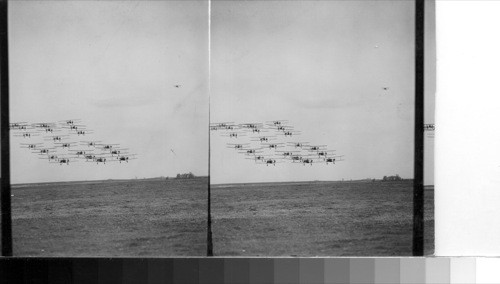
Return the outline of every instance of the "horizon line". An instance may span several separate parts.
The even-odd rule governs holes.
[[[153,177],[131,178],[127,178],[119,179],[121,178],[115,179],[111,178],[109,179],[79,180],[57,181],[51,181],[35,182],[15,183],[11,183],[11,186],[17,185],[38,184],[42,184],[61,183],[82,182],[92,182],[113,181],[120,181],[135,180],[156,179],[164,179],[168,178],[169,180],[172,179],[190,179],[188,178],[176,178],[174,175],[173,177],[167,176],[161,176],[157,177]],[[194,178],[206,178],[209,176],[207,175],[203,176],[194,176]]]
[[[114,181],[128,181],[139,180],[164,179],[173,180],[178,179],[182,180],[186,179],[207,178],[210,176],[206,175],[204,176],[196,176],[192,178],[188,178],[164,177],[160,176],[160,177],[139,178],[117,179],[107,179],[85,180],[54,181],[35,182],[19,183],[11,183],[11,186],[42,184],[70,183],[84,183]],[[333,180],[301,180],[279,181],[264,181],[244,182],[240,182],[218,183],[210,184],[211,186],[228,185],[251,184],[281,183],[297,183],[328,182],[343,182],[366,181],[383,181],[382,179],[370,178],[365,178],[363,179],[355,179]],[[400,181],[412,181],[414,178],[404,178]],[[423,185],[426,186],[433,186],[434,184]]]

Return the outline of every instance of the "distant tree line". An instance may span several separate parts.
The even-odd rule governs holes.
[[[195,178],[195,175],[190,172],[189,173],[179,174],[176,175],[176,179],[190,179]]]
[[[385,181],[400,181],[403,179],[397,174],[393,176],[384,176],[382,180]]]

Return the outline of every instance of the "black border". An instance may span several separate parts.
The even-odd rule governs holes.
[[[413,199],[413,249],[412,247],[413,256],[424,256],[424,186],[423,182],[424,174],[424,11],[425,0],[416,0],[415,11],[416,15],[415,24],[415,129],[414,138],[415,142],[414,147],[414,176]]]
[[[11,258],[13,254],[12,233],[11,202],[10,165],[9,117],[9,76],[8,53],[8,0],[0,0],[0,105],[1,117],[0,121],[1,147],[0,151],[1,173],[1,232],[2,256],[10,257],[0,262],[0,264],[5,264],[7,259],[11,259],[10,263],[15,267],[20,268],[16,263],[21,265],[30,259],[41,267],[46,267],[48,263],[55,264],[58,259],[44,258],[24,258],[24,261],[15,261],[23,258]],[[423,256],[424,252],[424,224],[423,220],[424,198],[423,176],[424,146],[424,22],[424,6],[425,0],[415,0],[416,7],[415,36],[415,111],[414,182],[413,201],[414,206],[413,233],[413,256]],[[210,173],[209,171],[208,192],[208,213],[207,242],[207,256],[213,256],[210,207]],[[34,276],[32,272],[24,271],[24,275],[17,275],[21,277],[27,277]],[[83,261],[83,258],[65,259],[74,263]],[[101,259],[112,263],[113,258]],[[0,265],[0,268],[7,268],[3,265]]]
[[[207,202],[207,256],[213,256],[213,248],[212,229],[211,206],[211,177],[210,173],[211,167],[211,152],[210,145],[211,141],[210,124],[210,88],[209,86],[208,107],[208,162],[208,167]]]
[[[2,256],[13,256],[12,231],[11,204],[10,166],[10,156],[9,125],[9,77],[8,54],[8,0],[0,0],[0,105],[1,117],[0,122],[1,144],[0,156],[1,168],[1,234]]]

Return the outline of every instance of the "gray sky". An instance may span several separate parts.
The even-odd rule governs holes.
[[[224,146],[227,139],[212,134],[211,174],[213,183],[301,180],[327,180],[373,178],[396,174],[408,178],[413,176],[414,82],[414,1],[213,1],[211,8],[211,121],[259,122],[276,119],[286,119],[302,133],[300,140],[318,144],[327,144],[329,149],[336,149],[338,154],[344,154],[346,161],[333,166],[316,165],[312,167],[292,164],[284,164],[271,167],[257,165]],[[387,92],[382,87],[390,87]]]
[[[81,163],[68,166],[50,165],[44,160],[39,160],[26,149],[20,149],[18,144],[22,137],[11,140],[12,183],[43,181],[76,180],[165,176],[190,171],[198,175],[207,175],[208,141],[208,1],[63,1],[11,1],[9,7],[11,121],[39,122],[75,118],[80,118],[92,130],[94,139],[109,143],[119,143],[138,155],[138,159],[127,164],[101,165]],[[174,88],[177,83],[182,88]]]
[[[413,176],[414,58],[414,2],[406,1],[213,1],[211,5],[211,111],[212,121],[256,122],[277,119],[288,119],[303,135],[298,139],[326,145],[345,156],[346,161],[333,167],[303,167],[279,165],[273,168],[257,166],[224,147],[227,140],[212,135],[212,182],[217,183],[234,182],[362,178],[396,174],[406,177]],[[140,158],[128,164],[100,166],[82,163],[69,166],[49,165],[18,145],[23,139],[12,140],[12,182],[151,177],[191,171],[199,175],[207,174],[208,72],[208,3],[204,1],[23,1],[9,3],[11,103],[11,121],[49,121],[79,117],[95,132],[91,138],[110,143],[120,143]],[[435,80],[434,36],[433,5],[428,6],[426,34],[426,94],[433,94],[426,101],[426,123],[433,123]],[[433,183],[433,140],[428,140],[426,146],[426,184]],[[381,87],[390,87],[385,93]]]

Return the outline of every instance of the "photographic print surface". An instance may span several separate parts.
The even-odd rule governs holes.
[[[14,256],[204,256],[212,244],[207,236],[207,190],[210,182],[213,247],[214,256],[399,256],[412,255],[415,106],[415,7],[414,1],[203,1],[26,1],[9,3],[10,143]],[[434,175],[433,149],[434,129],[435,57],[434,2],[428,1],[425,12],[425,141],[424,145],[425,223],[425,255],[434,253]]]
[[[229,256],[375,256],[412,254],[415,72],[415,3],[411,1],[213,1],[211,5],[210,115],[212,212],[214,239],[214,255]],[[432,194],[426,194],[426,218],[433,221]],[[433,231],[426,229],[426,243],[433,242]],[[426,245],[426,254],[432,253],[432,246]]]
[[[9,2],[11,159],[12,205],[14,256],[202,256],[206,254],[206,195],[208,178],[208,1],[21,1]]]

